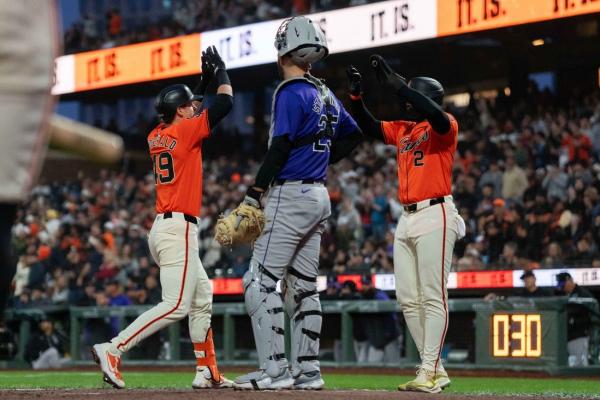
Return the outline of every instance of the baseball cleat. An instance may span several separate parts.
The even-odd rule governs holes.
[[[435,374],[434,379],[433,377],[434,380],[442,390],[443,390],[450,386],[451,385],[451,381],[449,378],[448,374],[444,371]]]
[[[197,367],[195,377],[192,383],[192,388],[197,389],[214,389],[233,388],[233,381],[228,379],[221,373],[219,382],[213,379],[210,371],[207,367]]]
[[[95,344],[91,349],[91,353],[94,360],[100,367],[103,374],[103,380],[107,383],[118,389],[122,389],[125,388],[125,383],[119,370],[121,362],[121,357],[110,353],[109,349],[110,343]]]
[[[272,377],[262,370],[261,371],[253,372],[236,378],[233,385],[234,389],[243,390],[272,390],[291,389],[294,385],[294,380],[288,370],[287,370],[277,377]]]
[[[313,371],[309,372],[304,372],[294,379],[293,389],[298,390],[321,390],[324,386],[324,380],[322,379],[320,371]]]
[[[419,368],[416,378],[404,384],[398,385],[398,390],[403,391],[415,391],[429,393],[440,393],[442,390],[436,380],[434,380],[434,372]]]

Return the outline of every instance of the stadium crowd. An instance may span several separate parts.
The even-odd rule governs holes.
[[[455,161],[453,195],[467,226],[467,237],[457,243],[454,256],[454,270],[559,268],[565,266],[600,266],[600,163],[600,92],[575,96],[565,105],[548,92],[540,92],[532,88],[528,97],[518,101],[500,95],[495,101],[473,98],[467,108],[450,110],[458,117],[460,125],[459,147]],[[18,259],[13,306],[20,308],[49,304],[153,304],[160,299],[158,269],[149,255],[146,238],[154,217],[154,178],[150,173],[142,178],[123,172],[103,171],[92,177],[81,174],[73,181],[40,185],[34,191],[28,204],[20,210],[14,232],[14,245]],[[323,235],[320,267],[323,274],[364,273],[389,273],[393,271],[392,250],[394,227],[403,210],[397,199],[397,174],[394,148],[378,143],[366,142],[349,158],[331,168],[327,184],[331,198],[333,214]],[[205,154],[203,208],[200,224],[200,247],[202,263],[211,277],[242,276],[248,266],[249,248],[222,249],[212,238],[213,225],[220,213],[227,212],[239,203],[258,166],[257,160],[248,160],[238,154],[214,158]],[[383,115],[391,111],[383,103],[372,107]]]
[[[369,3],[374,0],[287,0],[283,1],[265,0],[175,0],[163,2],[164,12],[155,15],[151,18],[138,16],[138,12],[144,14],[149,8],[150,0],[141,0],[139,8],[125,15],[117,8],[107,8],[104,13],[98,12],[82,15],[82,19],[72,24],[64,33],[64,46],[66,54],[74,53],[167,38],[171,37],[269,20]],[[137,0],[129,0],[129,4]]]

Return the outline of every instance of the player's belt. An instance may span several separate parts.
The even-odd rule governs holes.
[[[433,198],[435,199],[426,200],[421,202],[415,203],[409,205],[403,206],[405,212],[412,213],[424,208],[445,202],[445,198],[443,197]]]
[[[177,213],[181,215],[182,215],[185,221],[192,223],[197,225],[197,218],[193,216],[183,213]],[[166,219],[173,218],[173,212],[166,212],[163,214],[163,218]]]
[[[290,180],[280,179],[274,181],[273,186],[277,186],[285,184],[286,182],[290,183],[295,182],[301,182],[301,184],[325,184],[325,180],[310,179],[298,180]]]

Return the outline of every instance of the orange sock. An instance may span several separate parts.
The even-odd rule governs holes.
[[[193,343],[195,356],[196,356],[197,366],[201,367],[206,366],[209,370],[211,374],[211,379],[217,383],[221,382],[222,378],[221,374],[219,372],[217,365],[213,339],[212,328],[210,327],[207,332],[206,338],[204,342],[200,343]]]

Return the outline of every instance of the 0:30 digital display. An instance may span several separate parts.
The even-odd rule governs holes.
[[[491,323],[492,357],[526,358],[539,358],[542,354],[542,323],[540,314],[503,314],[493,314]]]

